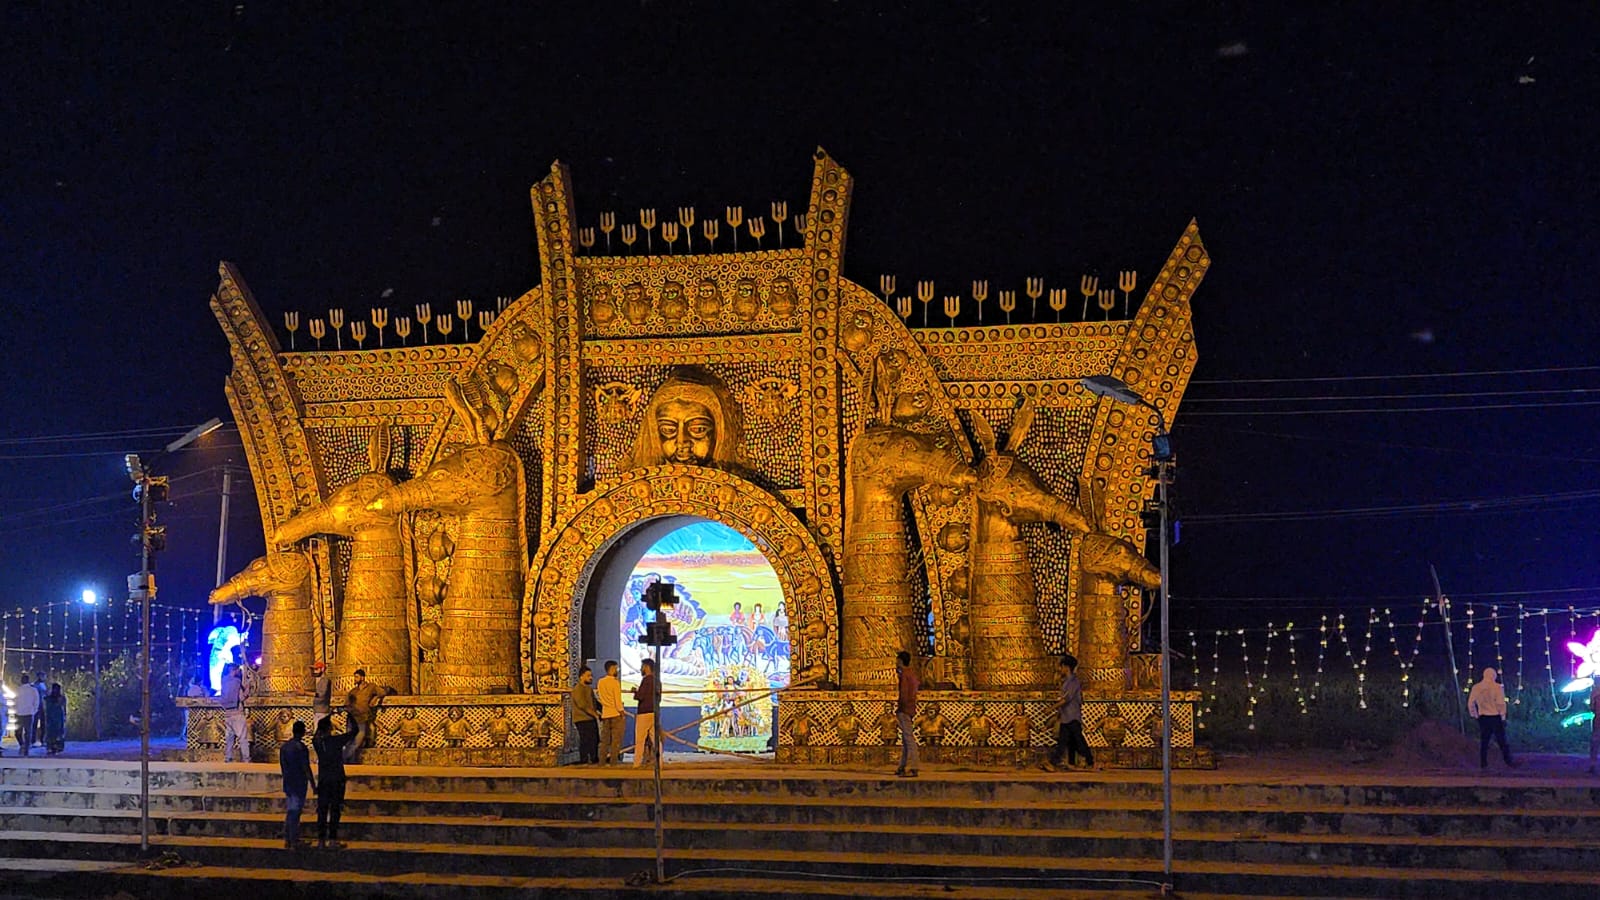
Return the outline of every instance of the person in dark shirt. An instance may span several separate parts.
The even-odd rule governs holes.
[[[914,728],[920,682],[916,669],[912,665],[911,655],[906,651],[898,651],[896,659],[897,687],[896,721],[899,727],[902,747],[901,761],[895,775],[902,777],[917,777],[919,760],[917,743]]]
[[[593,687],[593,672],[585,666],[580,673],[578,683],[574,685],[570,693],[573,723],[578,733],[580,764],[599,763],[599,721],[601,713],[598,700]]]
[[[353,728],[350,714],[346,712],[346,731],[335,736],[332,731],[332,717],[323,718],[317,724],[313,745],[317,758],[317,776],[316,780],[318,835],[318,848],[340,849],[343,845],[338,840],[338,832],[346,786],[345,755],[347,746],[356,739],[357,731]]]
[[[306,727],[304,721],[296,721],[293,726],[293,739],[283,742],[279,749],[280,768],[286,800],[285,831],[284,845],[287,850],[299,849],[300,822],[301,815],[312,779],[310,754],[304,742]]]
[[[1085,766],[1094,767],[1094,758],[1083,732],[1082,713],[1082,686],[1076,674],[1077,659],[1071,653],[1061,656],[1059,667],[1062,677],[1061,698],[1052,708],[1059,721],[1057,741],[1049,760],[1041,766],[1047,771],[1055,771],[1065,755],[1069,766],[1076,765],[1078,755],[1082,755]]]
[[[659,749],[656,745],[656,715],[661,693],[660,683],[656,674],[653,660],[646,659],[641,662],[641,682],[633,692],[636,702],[634,767],[640,766],[648,759],[652,760]]]

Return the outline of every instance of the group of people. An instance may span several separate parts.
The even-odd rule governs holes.
[[[584,666],[570,692],[574,725],[578,735],[580,764],[618,764],[622,758],[622,740],[626,711],[623,704],[618,661],[608,659],[604,666],[605,674],[596,685],[592,669]],[[641,682],[632,693],[636,703],[634,765],[639,766],[654,759],[657,749],[656,716],[661,696],[661,685],[652,659],[641,662]]]
[[[15,736],[21,756],[29,756],[35,745],[44,747],[48,755],[58,754],[65,749],[67,705],[66,697],[59,682],[48,683],[44,672],[34,674],[34,680],[30,682],[27,673],[18,673],[15,677],[15,686],[12,691],[11,710],[16,719]]]
[[[331,714],[317,718],[311,748],[305,745],[306,722],[294,721],[292,738],[280,743],[279,760],[286,802],[284,849],[295,850],[301,848],[300,820],[309,791],[315,793],[317,801],[317,848],[341,849],[338,834],[347,784],[346,759],[352,748],[359,747],[361,734],[371,726],[362,727],[358,714],[346,709],[344,730],[337,734],[333,731]],[[313,772],[311,760],[314,750],[318,767]]]
[[[250,762],[250,730],[246,702],[255,691],[255,687],[245,676],[245,666],[230,664],[223,672],[218,704],[223,710],[224,730],[224,762]],[[394,688],[377,684],[368,680],[364,669],[356,669],[353,674],[353,684],[344,698],[344,707],[353,737],[342,747],[346,762],[357,762],[361,750],[372,744],[372,730],[378,706],[384,697],[397,693]],[[318,729],[332,716],[332,679],[327,675],[325,664],[319,661],[313,664],[313,730]]]

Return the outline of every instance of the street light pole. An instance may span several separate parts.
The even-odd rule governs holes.
[[[93,717],[94,731],[96,742],[101,739],[101,700],[100,647],[98,620],[98,596],[95,590],[85,589],[82,593],[82,601],[91,608],[93,620],[93,675],[94,679],[93,702]]]
[[[220,587],[224,583],[228,535],[229,513],[231,489],[231,468],[224,464],[222,475],[222,481],[218,546],[215,579],[215,586]],[[222,614],[222,606],[212,606],[214,626],[220,622]]]
[[[1160,581],[1159,592],[1162,741],[1163,853],[1163,872],[1167,888],[1172,884],[1173,827],[1171,685],[1169,531],[1169,488],[1175,463],[1170,434],[1162,411],[1118,378],[1110,375],[1095,375],[1080,379],[1080,385],[1097,396],[1109,398],[1120,403],[1148,408],[1157,415],[1157,430],[1152,439],[1152,466],[1149,472],[1157,478],[1157,504],[1159,512],[1159,559]]]

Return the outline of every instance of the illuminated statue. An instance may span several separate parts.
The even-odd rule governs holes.
[[[256,560],[211,593],[209,601],[212,605],[235,603],[249,597],[263,597],[267,602],[262,628],[262,656],[264,663],[261,680],[267,692],[276,693],[311,691],[310,669],[313,659],[311,592],[311,564],[302,553],[269,551],[267,555]],[[212,663],[215,682],[220,690],[220,668],[217,664],[217,645],[214,641]],[[223,635],[220,642],[226,646],[227,636]]]
[[[206,640],[209,646],[208,665],[208,685],[212,694],[220,693],[222,672],[225,667],[235,662],[235,649],[244,643],[240,630],[229,621],[212,628]]]
[[[741,467],[742,420],[738,405],[720,379],[703,369],[685,367],[679,369],[655,392],[646,408],[643,422],[634,446],[631,462],[633,468],[673,463],[736,469]]]
[[[499,435],[504,427],[504,397],[494,383],[446,383],[446,395],[452,409],[466,424],[476,443],[450,453],[413,479],[386,489],[367,506],[368,511],[396,515],[425,509],[460,517],[440,614],[437,677],[441,691],[471,693],[515,691],[519,688],[520,609],[527,566],[523,516],[524,474],[519,456]]]
[[[847,689],[888,688],[895,683],[894,657],[901,651],[917,652],[914,600],[908,574],[908,543],[902,505],[904,495],[925,483],[960,489],[974,484],[974,473],[949,446],[928,435],[912,433],[891,425],[870,426],[851,442],[847,454],[844,548],[841,579],[843,588],[841,686]]]
[[[335,491],[325,502],[291,518],[274,532],[273,544],[286,549],[316,534],[332,534],[352,538],[351,549],[331,676],[337,684],[344,684],[356,668],[362,668],[378,683],[409,688],[412,647],[407,614],[408,595],[402,543],[396,514],[369,510],[367,505],[396,484],[388,472],[391,444],[388,424],[375,426],[368,442],[368,471]]]
[[[1022,524],[1049,522],[1078,533],[1090,531],[1089,522],[1076,507],[1052,494],[1035,472],[1014,454],[1029,433],[1036,407],[1025,402],[1016,412],[1005,446],[999,447],[989,421],[980,414],[973,414],[974,429],[985,455],[978,466],[976,539],[973,546],[971,597],[969,607],[972,687],[981,690],[1046,688],[1054,684],[1054,672],[1038,626],[1037,599],[1033,568],[1019,530]]]
[[[1082,478],[1080,482],[1080,503],[1087,516],[1090,532],[1079,538],[1077,579],[1078,585],[1078,638],[1076,654],[1079,661],[1078,673],[1088,689],[1126,686],[1131,679],[1128,672],[1130,639],[1124,585],[1152,591],[1160,586],[1160,572],[1134,544],[1104,532],[1104,502],[1099,489],[1090,478]]]

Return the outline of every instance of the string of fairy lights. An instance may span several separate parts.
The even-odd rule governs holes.
[[[1244,690],[1240,700],[1246,728],[1253,731],[1274,680],[1287,679],[1297,713],[1308,716],[1324,692],[1325,681],[1337,676],[1334,666],[1348,665],[1358,710],[1373,709],[1373,679],[1385,669],[1397,676],[1401,707],[1410,708],[1418,699],[1416,680],[1426,634],[1454,659],[1456,687],[1464,692],[1481,677],[1481,667],[1493,666],[1499,673],[1510,703],[1531,715],[1545,710],[1543,697],[1548,690],[1550,714],[1564,714],[1583,698],[1561,689],[1582,663],[1574,648],[1600,633],[1600,607],[1534,607],[1518,604],[1444,602],[1442,607],[1431,598],[1420,605],[1414,624],[1392,607],[1368,607],[1364,625],[1354,620],[1358,613],[1321,614],[1315,624],[1269,622],[1263,627],[1187,631],[1192,689],[1202,696],[1197,708],[1197,725],[1203,728],[1227,689],[1223,683],[1224,649],[1237,639],[1238,655],[1227,667],[1241,676]],[[1543,653],[1543,684],[1530,683],[1529,670]],[[1203,644],[1210,637],[1210,675],[1202,670]],[[1300,651],[1303,643],[1315,639],[1315,654]]]
[[[17,608],[0,613],[0,664],[8,673],[16,669],[58,671],[92,668],[95,649],[95,625],[98,618],[99,646],[102,663],[127,650],[137,648],[141,643],[140,604],[123,598],[105,598],[95,605],[65,601]],[[199,647],[212,626],[212,611],[152,602],[151,607],[151,634],[153,648],[192,649],[198,657]]]

